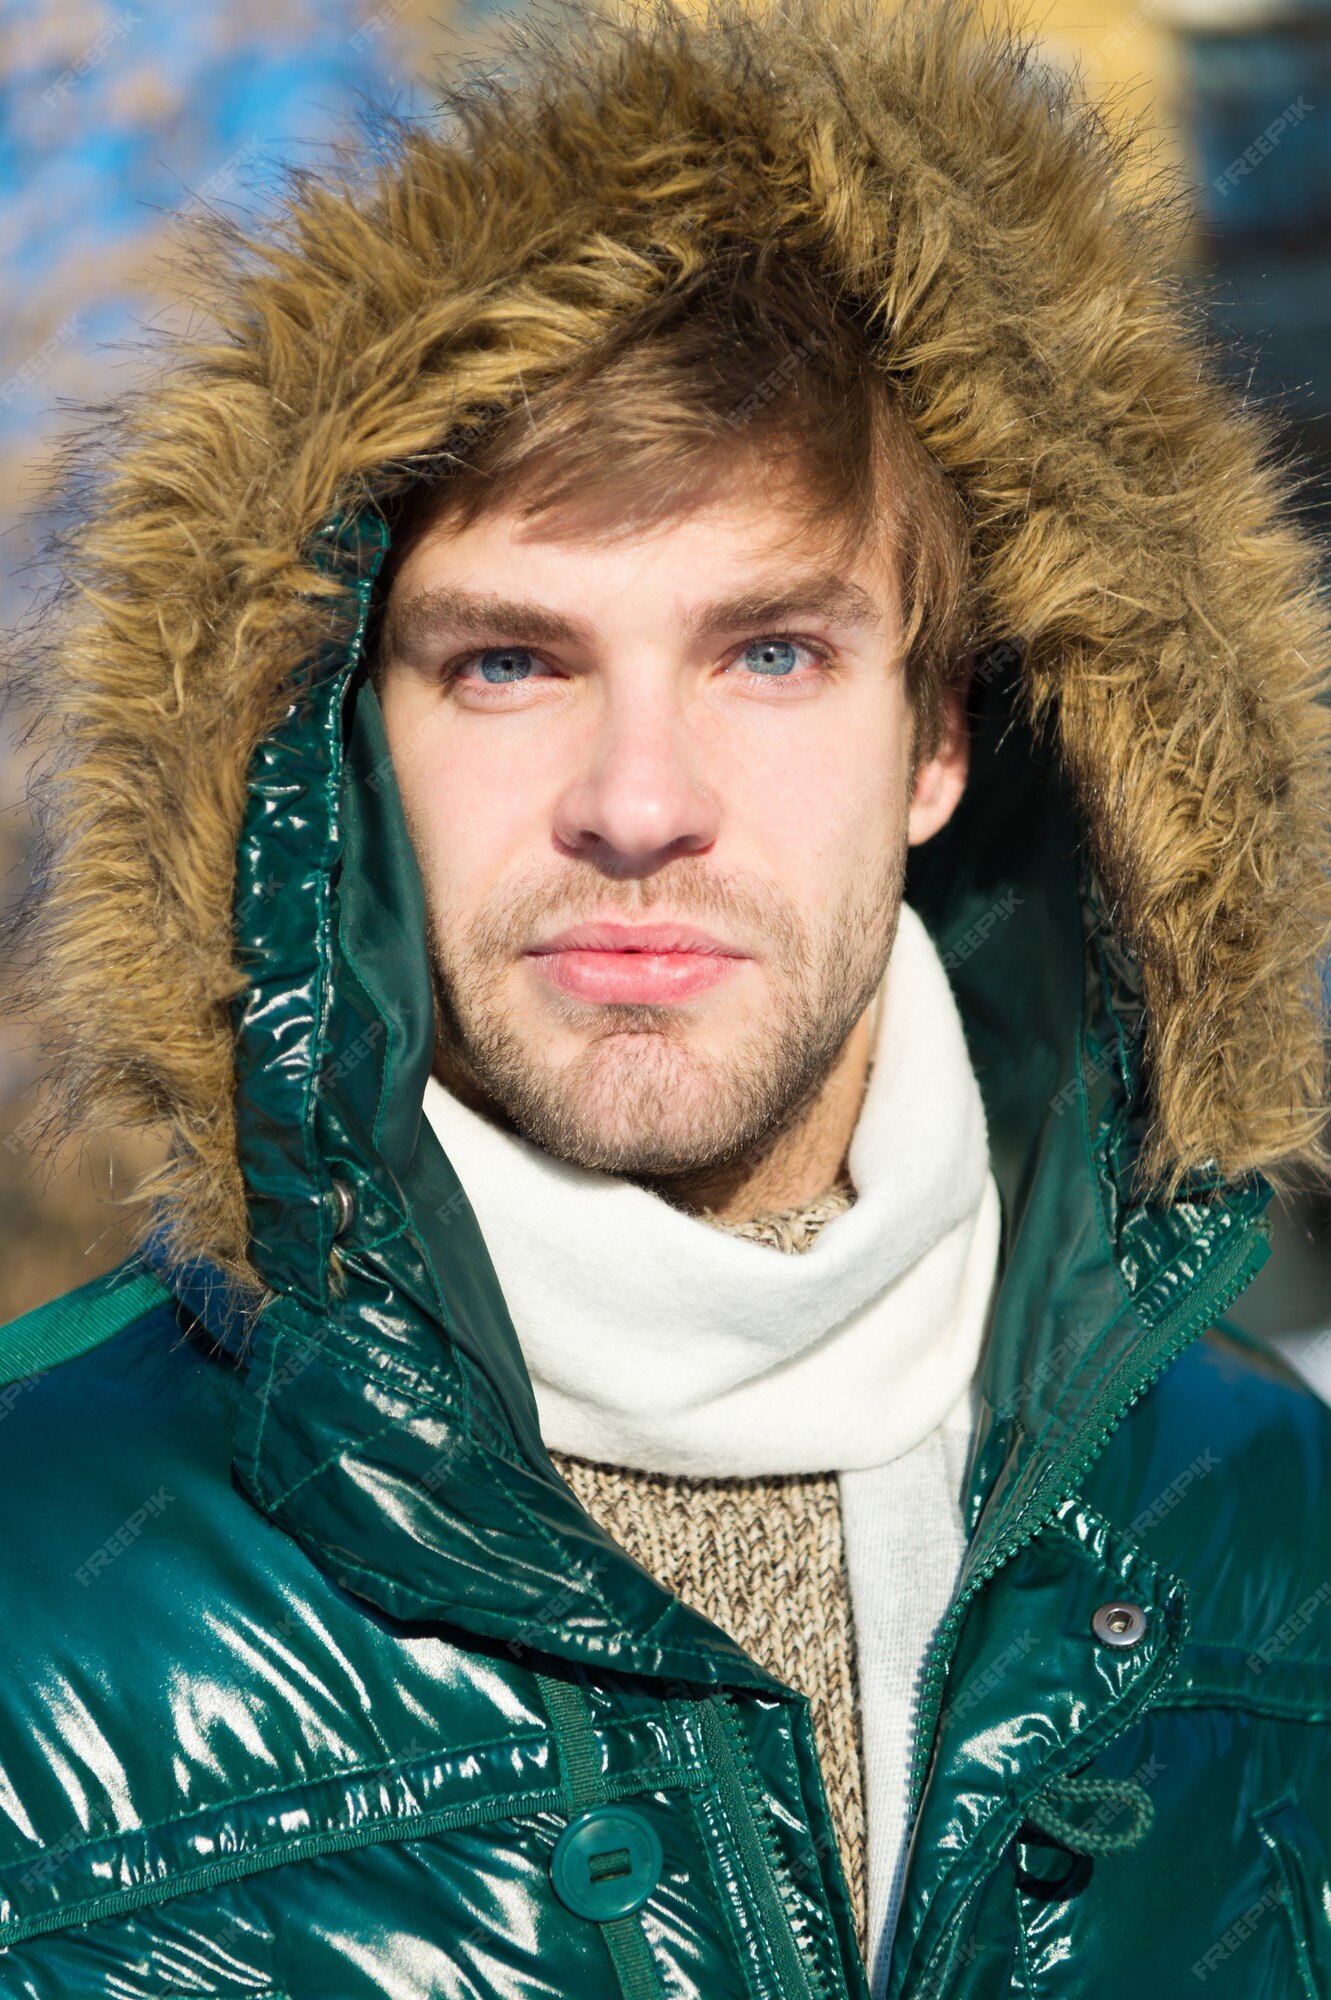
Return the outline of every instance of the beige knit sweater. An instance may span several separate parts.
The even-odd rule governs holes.
[[[867,1958],[867,1880],[860,1707],[851,1606],[844,1558],[838,1474],[834,1472],[736,1478],[692,1478],[606,1465],[552,1450],[551,1459],[589,1513],[647,1570],[726,1631],[777,1677],[807,1694],[833,1821],[846,1874],[862,1954]],[[700,1218],[717,1227],[793,1254],[809,1248],[823,1224],[853,1204],[854,1190],[844,1181],[808,1206],[732,1224],[704,1210]]]

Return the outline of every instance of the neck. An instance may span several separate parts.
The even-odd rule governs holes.
[[[706,1211],[709,1219],[740,1223],[809,1204],[848,1176],[848,1152],[863,1103],[869,1068],[872,1008],[867,1008],[855,1024],[826,1076],[776,1130],[738,1159],[666,1176],[622,1176],[681,1209],[696,1214]],[[506,1114],[454,1063],[443,1046],[437,1047],[434,1068],[437,1078],[467,1106],[505,1130],[514,1129]]]

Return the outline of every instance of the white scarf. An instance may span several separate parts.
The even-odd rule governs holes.
[[[868,1858],[871,1993],[883,1993],[906,1856],[909,1763],[923,1658],[950,1598],[965,1546],[959,1491],[973,1416],[974,1376],[992,1301],[1001,1225],[982,1102],[947,974],[919,915],[905,904],[875,1008],[872,1068],[847,1158],[857,1200],[825,1224],[808,1250],[793,1255],[719,1230],[618,1177],[568,1164],[474,1113],[431,1077],[423,1105],[477,1215],[528,1365],[546,1446],[607,1464],[691,1476],[837,1471],[861,1700]]]

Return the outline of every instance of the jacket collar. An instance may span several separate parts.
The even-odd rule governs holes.
[[[434,1043],[423,895],[376,700],[360,660],[387,524],[369,508],[321,530],[319,563],[356,595],[354,637],[313,663],[282,727],[260,746],[238,855],[236,939],[251,985],[235,1010],[238,1129],[256,1262],[271,1290],[267,1311],[247,1334],[205,1269],[176,1287],[246,1369],[235,1466],[250,1497],[345,1585],[396,1617],[438,1619],[502,1643],[674,1678],[778,1687],[727,1635],[657,1584],[587,1515],[548,1459],[520,1346],[467,1196],[421,1109]],[[1014,702],[1015,647],[986,656],[975,679],[971,784],[949,828],[913,854],[907,889],[949,968],[983,1096],[1004,1217],[999,1283],[981,1370],[982,1410],[968,1469],[969,1574],[1057,1508],[1136,1394],[1252,1277],[1267,1253],[1262,1180],[1225,1187],[1194,1183],[1168,1207],[1134,1197],[1131,1183],[1144,1115],[1141,982],[1111,924],[1055,759],[1029,733]],[[355,1213],[340,1234],[337,1182],[353,1192]]]
[[[1269,1186],[1259,1174],[1228,1184],[1203,1172],[1192,1175],[1175,1201],[1157,1202],[1138,1190],[1135,1173],[1147,1124],[1148,1086],[1144,1058],[1145,1010],[1139,966],[1117,931],[1060,758],[1028,727],[1017,696],[1018,648],[1005,645],[980,662],[973,716],[971,774],[963,800],[946,829],[912,854],[907,893],[933,929],[953,983],[986,1104],[992,1160],[1005,1211],[999,1285],[981,1379],[983,1402],[967,1479],[972,1536],[962,1582],[1056,1510],[1132,1402],[1177,1353],[1239,1295],[1269,1256]]]

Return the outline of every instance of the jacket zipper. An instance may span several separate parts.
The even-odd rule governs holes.
[[[1194,1303],[1178,1325],[1170,1328],[1167,1318],[1161,1346],[1149,1369],[1141,1375],[1128,1396],[1114,1410],[1112,1392],[1106,1391],[1095,1400],[1082,1435],[1084,1444],[1070,1457],[1065,1476],[1058,1481],[1054,1498],[1034,1508],[1026,1521],[1017,1520],[973,1573],[948,1614],[926,1672],[917,1719],[913,1752],[909,1817],[912,1823],[918,1810],[927,1771],[926,1745],[931,1741],[938,1707],[965,1609],[979,1588],[1045,1525],[1067,1493],[1071,1493],[1127,1413],[1198,1333],[1211,1323],[1238,1297],[1270,1254],[1266,1237],[1238,1237],[1235,1250],[1224,1258],[1207,1289],[1202,1304]],[[978,1874],[961,1906],[948,1926],[950,1936],[957,1934],[961,1919],[984,1881]],[[924,1970],[924,1990],[932,1992],[931,1981],[944,1940],[938,1941]]]
[[[974,1570],[948,1614],[926,1672],[917,1719],[912,1764],[910,1809],[912,1817],[918,1808],[937,1709],[965,1609],[978,1589],[1048,1522],[1066,1494],[1071,1493],[1133,1404],[1147,1391],[1179,1353],[1242,1292],[1270,1253],[1265,1238],[1238,1239],[1235,1246],[1242,1249],[1235,1268],[1233,1253],[1225,1259],[1200,1306],[1194,1303],[1186,1318],[1175,1328],[1166,1327],[1163,1343],[1148,1371],[1140,1377],[1129,1395],[1112,1409],[1112,1391],[1099,1395],[1088,1414],[1081,1448],[1073,1454],[1052,1498],[1037,1505],[1026,1521],[1019,1517],[985,1559]]]
[[[814,1977],[797,1940],[781,1886],[794,1887],[782,1863],[771,1834],[762,1832],[765,1810],[737,1716],[727,1695],[716,1695],[699,1705],[703,1739],[728,1822],[734,1831],[741,1874],[777,1976],[774,2000],[829,2000],[821,1980]]]

